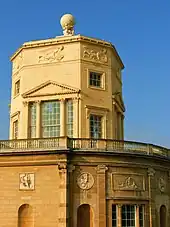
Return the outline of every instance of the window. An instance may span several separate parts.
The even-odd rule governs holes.
[[[112,205],[112,227],[117,227],[117,218],[116,205]]]
[[[68,100],[67,103],[67,136],[69,137],[73,137],[73,102],[72,100]]]
[[[13,122],[13,139],[18,139],[18,120],[17,120]]]
[[[140,227],[144,227],[144,206],[140,205],[142,206],[139,206],[139,219]]]
[[[92,86],[100,88],[102,88],[102,74],[101,73],[93,72],[88,73],[90,74],[89,77],[89,85]]]
[[[42,103],[42,137],[59,137],[60,135],[60,102],[58,101],[47,101]]]
[[[90,117],[90,137],[93,138],[98,139],[102,138],[102,116],[95,115],[91,114]]]
[[[30,125],[29,132],[30,138],[35,138],[36,136],[36,103],[30,103],[30,109],[29,107],[30,114],[29,112],[30,116]]]
[[[112,227],[116,227],[119,225],[122,227],[134,227],[139,225],[139,227],[144,227],[144,206],[140,204],[137,210],[137,205],[132,205],[128,204],[124,205],[117,205],[113,204],[112,207]],[[120,218],[119,216],[118,218],[118,214],[121,214]],[[120,210],[122,212],[119,212]],[[119,208],[119,211],[118,210]],[[139,213],[136,213],[137,212]],[[137,224],[138,223],[140,224]]]
[[[123,205],[122,208],[122,227],[135,227],[135,206],[133,205]]]
[[[15,89],[14,94],[15,96],[19,94],[20,92],[20,80],[18,80],[15,84]]]

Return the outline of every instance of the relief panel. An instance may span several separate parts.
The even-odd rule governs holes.
[[[145,183],[144,176],[139,174],[129,174],[127,173],[123,174],[119,174],[115,173],[117,174],[112,174],[112,184],[113,190],[118,191],[145,191]]]

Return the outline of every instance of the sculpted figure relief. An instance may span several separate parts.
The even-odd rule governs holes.
[[[161,177],[159,179],[158,187],[159,185],[159,190],[162,192],[166,191],[165,190],[166,184],[165,180]]]
[[[83,58],[86,58],[97,61],[104,63],[107,63],[108,59],[107,55],[107,51],[106,49],[94,50],[87,47],[84,47]]]
[[[21,173],[20,176],[20,190],[33,190],[34,188],[34,174],[32,173]]]
[[[39,61],[38,59],[39,63],[47,62],[50,63],[50,62],[59,61],[63,59],[64,57],[64,56],[61,52],[63,51],[64,47],[65,46],[62,46],[57,49],[53,51],[48,52],[43,55],[40,55],[39,57]]]
[[[124,182],[119,185],[121,189],[127,190],[125,189],[130,190],[136,190],[138,188],[133,178],[129,177],[124,181],[126,182]]]
[[[80,188],[84,190],[88,190],[88,189],[92,188],[93,184],[94,184],[94,180],[93,176],[89,173],[81,173],[78,177],[77,179],[77,183],[79,187]]]

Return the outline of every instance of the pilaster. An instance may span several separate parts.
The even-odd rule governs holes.
[[[65,99],[61,99],[60,102],[60,135],[61,137],[64,136],[62,137],[66,136],[66,104],[65,106],[66,102],[65,104]]]
[[[67,198],[67,164],[65,163],[59,163],[58,166],[60,179],[59,190],[60,193],[59,194],[60,201],[59,206],[59,220],[58,218],[59,227],[66,227],[68,224],[68,216],[67,211],[68,207]]]
[[[108,169],[106,165],[98,165],[96,169],[97,171],[97,191],[98,207],[98,211],[99,223],[99,227],[106,227],[106,176],[106,172]]]
[[[36,110],[37,108],[36,115],[36,138],[40,138],[41,136],[41,102],[39,99],[36,103],[36,108],[37,106]]]
[[[23,138],[24,139],[28,138],[28,134],[29,122],[29,103],[28,101],[24,101],[23,104],[24,110],[23,108],[22,118],[22,122],[19,122],[19,126],[20,124],[19,130],[23,130],[22,131],[19,138]]]
[[[116,208],[117,208],[117,227],[122,227],[122,214],[121,216],[122,212],[122,205],[120,204],[118,204]]]

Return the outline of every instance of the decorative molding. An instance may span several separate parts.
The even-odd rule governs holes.
[[[39,55],[38,59],[38,63],[50,63],[60,61],[64,58],[64,54],[61,52],[64,50],[64,46],[60,46],[62,47],[59,47],[55,50],[52,51],[48,51],[48,52],[42,55]]]
[[[97,171],[97,173],[105,173],[108,169],[109,168],[105,165],[101,164],[102,165],[98,165],[96,169]]]
[[[80,174],[77,178],[77,185],[78,185],[80,189],[84,190],[88,190],[93,187],[94,183],[94,179],[92,175],[93,174],[91,174],[87,172],[84,172]]]
[[[19,118],[20,112],[21,111],[17,111],[11,115],[11,119],[12,118],[16,116],[18,116]]]
[[[155,173],[155,170],[152,168],[148,168],[148,172],[147,170],[148,176],[154,177]]]
[[[34,190],[35,188],[35,184],[34,180],[35,181],[34,177],[34,173],[20,173],[19,176],[19,189],[22,190],[27,190],[25,191],[30,190]]]
[[[50,81],[47,81],[41,84],[26,92],[22,94],[22,97],[25,98],[33,97],[50,96],[68,94],[72,94],[79,93],[80,91],[79,89],[75,88],[62,84],[60,84],[54,81],[48,80]],[[37,94],[34,94],[38,91],[39,91],[44,88],[49,86],[52,85],[53,85],[61,89],[60,90],[59,92],[55,92],[53,93],[49,91],[48,93],[46,92],[39,94],[41,93]],[[56,89],[57,88],[53,89],[56,90]],[[50,89],[51,91],[51,88]]]
[[[158,181],[158,185],[160,192],[163,192],[161,193],[165,192],[166,187],[166,183],[163,177],[160,177]]]
[[[66,173],[67,171],[67,163],[63,162],[65,163],[60,162],[62,163],[58,163],[58,167],[59,173]]]
[[[69,165],[68,166],[68,172],[71,173],[75,170],[75,166],[71,164]]]
[[[105,48],[97,50],[95,50],[86,46],[84,46],[83,49],[84,49],[83,54],[83,58],[99,62],[103,63],[107,63],[108,62],[107,49]]]
[[[95,111],[97,111],[98,114],[101,114],[106,116],[107,119],[107,114],[109,111],[109,109],[107,108],[99,107],[97,106],[85,105],[86,111],[86,116],[88,120],[90,115],[90,114]]]
[[[24,108],[25,106],[26,108],[29,104],[29,102],[27,101],[23,101]]]

